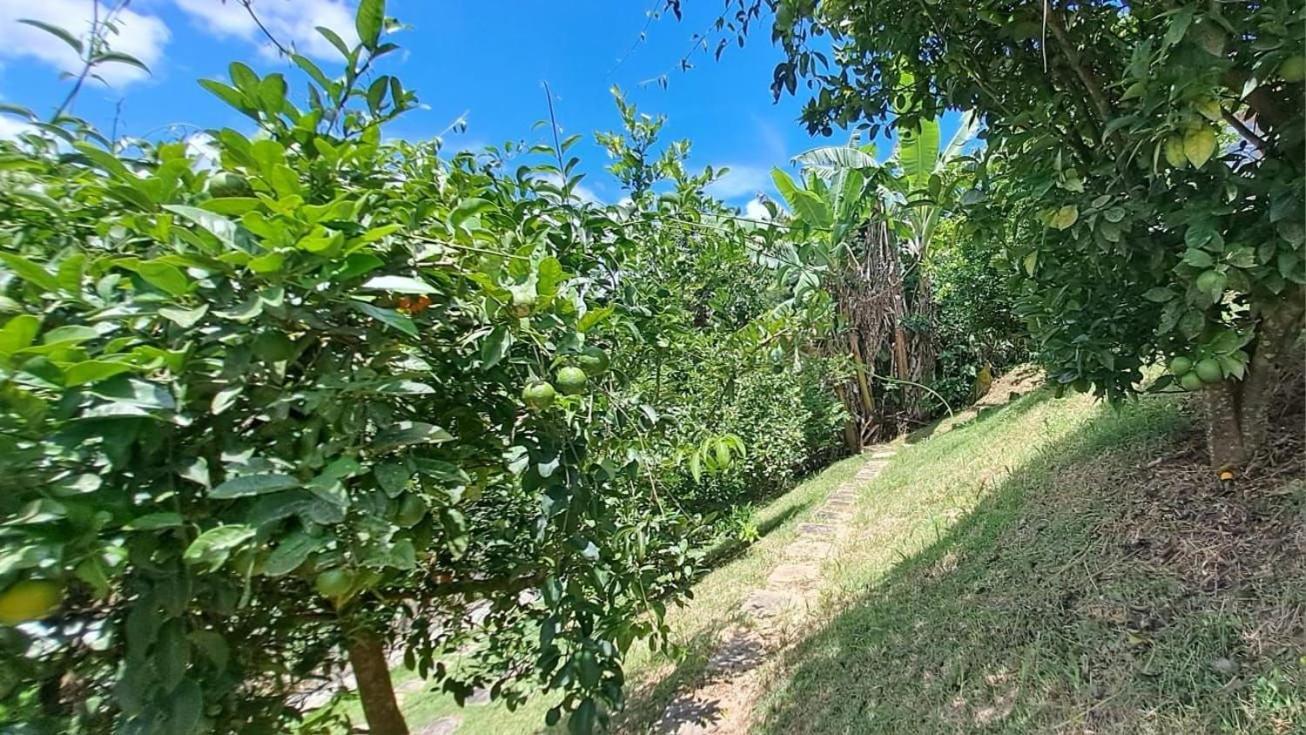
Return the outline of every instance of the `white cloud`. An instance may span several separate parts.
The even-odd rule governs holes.
[[[705,188],[708,194],[724,200],[731,200],[744,196],[753,196],[772,189],[772,180],[769,168],[744,164],[714,168],[729,168],[727,174]]]
[[[35,130],[35,126],[9,115],[0,114],[0,140],[14,140],[21,134]]]
[[[205,132],[199,132],[190,135],[185,138],[187,156],[196,162],[197,168],[210,171],[218,168],[221,155],[215,139],[209,134]]]
[[[77,53],[63,41],[40,29],[18,22],[25,18],[44,22],[61,27],[80,38],[90,31],[93,3],[86,0],[0,0],[0,58],[33,58],[60,71],[78,72],[82,68]],[[111,15],[117,31],[109,34],[107,39],[111,50],[133,56],[152,69],[157,69],[163,57],[163,50],[170,38],[170,33],[165,23],[157,17],[124,8]],[[105,63],[94,70],[111,86],[123,86],[147,77],[146,71],[121,63]],[[100,13],[102,20],[108,9],[101,3]]]
[[[765,206],[760,197],[748,201],[744,208],[744,216],[750,219],[768,221],[772,219],[771,213]]]
[[[256,0],[252,5],[260,21],[280,43],[291,46],[299,53],[323,59],[338,59],[340,53],[316,29],[319,25],[331,29],[350,45],[357,43],[353,10],[342,0]],[[221,38],[237,38],[257,45],[262,53],[274,58],[278,53],[239,0],[175,0],[178,7],[191,16],[199,30]]]

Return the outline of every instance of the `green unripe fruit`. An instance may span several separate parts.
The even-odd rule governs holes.
[[[1306,56],[1298,55],[1294,55],[1284,60],[1279,67],[1279,75],[1285,81],[1291,83],[1297,83],[1306,80]]]
[[[253,195],[253,191],[247,180],[238,174],[226,171],[221,171],[210,177],[208,184],[208,190],[211,196],[216,198],[231,197],[248,197]]]
[[[527,384],[522,393],[523,400],[532,411],[540,412],[552,406],[556,397],[556,391],[549,382],[536,380]]]
[[[353,585],[353,576],[349,571],[339,568],[332,568],[319,573],[314,580],[314,587],[319,594],[335,602],[350,593]]]
[[[1192,370],[1193,365],[1193,361],[1189,358],[1185,356],[1176,356],[1170,363],[1170,370],[1172,374],[1178,377],[1188,373]]]
[[[1212,270],[1207,270],[1200,274],[1196,280],[1196,285],[1198,289],[1204,293],[1215,295],[1223,289],[1224,281],[1223,277],[1218,271]]]
[[[50,580],[25,580],[16,583],[0,594],[0,624],[11,626],[42,619],[54,612],[62,602],[63,592],[61,585]]]
[[[1213,358],[1204,358],[1196,363],[1195,368],[1195,373],[1203,383],[1211,384],[1219,382],[1223,379],[1223,373],[1217,360]]]
[[[560,391],[564,394],[569,395],[576,395],[584,392],[587,382],[587,375],[582,369],[572,366],[567,366],[560,369],[557,373],[556,378],[556,382]]]
[[[411,527],[420,522],[425,515],[427,510],[425,503],[417,495],[406,494],[401,502],[396,518],[397,524],[403,527]]]
[[[596,376],[605,372],[610,365],[610,361],[606,353],[602,350],[596,347],[587,347],[577,359],[577,363],[587,376]]]
[[[1200,390],[1203,386],[1203,382],[1195,372],[1190,372],[1183,375],[1179,380],[1181,387],[1188,391],[1195,391]]]

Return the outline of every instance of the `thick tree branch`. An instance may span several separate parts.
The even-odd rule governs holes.
[[[1060,17],[1060,11],[1049,9],[1046,15],[1047,25],[1060,47],[1065,58],[1085,88],[1102,124],[1109,122],[1113,115],[1112,107],[1101,86],[1091,71],[1087,68],[1068,34]]]
[[[1258,135],[1238,117],[1227,111],[1222,110],[1222,118],[1242,136],[1246,141],[1250,143],[1263,154],[1269,149],[1269,143]]]

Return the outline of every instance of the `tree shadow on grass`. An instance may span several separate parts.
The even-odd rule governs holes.
[[[1238,494],[1220,486],[1192,454],[1160,464],[1154,460],[1190,443],[1173,403],[1146,402],[1115,411],[1108,409],[1010,474],[937,541],[899,563],[815,632],[787,652],[760,708],[756,733],[1145,732],[1301,732],[1306,726],[1306,682],[1300,655],[1300,611],[1306,602],[1306,564],[1299,546],[1306,537],[1306,492]],[[1258,555],[1211,589],[1206,575],[1213,556],[1201,547],[1234,532],[1231,518],[1244,520],[1237,533],[1250,534],[1237,553]],[[995,412],[1007,419],[1047,399],[1043,390]],[[1183,525],[1170,521],[1219,505],[1219,517]]]

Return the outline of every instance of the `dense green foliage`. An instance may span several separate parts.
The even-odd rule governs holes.
[[[1306,122],[1301,104],[1306,13],[1298,2],[1194,4],[1097,2],[1043,5],[994,0],[977,3],[739,0],[730,29],[743,33],[764,7],[774,11],[773,36],[788,52],[775,71],[773,91],[794,93],[804,78],[814,90],[802,117],[812,131],[861,124],[877,131],[895,111],[894,128],[905,132],[949,109],[975,110],[983,125],[985,164],[973,194],[975,229],[995,236],[1022,274],[1020,310],[1056,382],[1116,399],[1141,389],[1144,366],[1178,356],[1215,366],[1181,384],[1206,388],[1212,421],[1212,461],[1218,466],[1242,464],[1264,437],[1267,395],[1301,326],[1302,285],[1306,282],[1306,221],[1301,200]]]
[[[398,79],[377,69],[388,52],[381,2],[362,2],[355,48],[324,29],[344,65],[335,77],[295,55],[308,95],[292,96],[288,79],[232,63],[229,81],[201,83],[257,125],[257,134],[212,130],[216,161],[189,159],[184,142],[107,141],[82,121],[59,115],[16,143],[0,143],[0,516],[0,590],[1,718],[49,732],[275,732],[332,727],[335,707],[301,712],[304,681],[352,663],[372,732],[403,732],[387,677],[366,676],[392,650],[460,698],[483,686],[511,706],[541,688],[566,694],[549,717],[588,733],[622,700],[622,655],[637,638],[661,645],[663,613],[694,577],[715,513],[785,485],[827,452],[841,419],[822,360],[812,360],[775,306],[781,294],[756,250],[767,239],[738,228],[702,190],[718,174],[685,172],[686,144],[672,144],[656,164],[620,154],[654,145],[657,126],[621,103],[626,131],[603,138],[634,198],[629,206],[588,205],[575,196],[574,138],[447,157],[432,143],[382,142],[381,125],[417,103]],[[470,663],[448,671],[441,659],[456,650]]]
[[[923,268],[928,275],[937,305],[935,324],[940,351],[938,369],[933,387],[953,406],[964,405],[984,389],[984,376],[1019,363],[1028,357],[1028,339],[1015,309],[1015,296],[1009,286],[1010,269],[1000,243],[984,238],[962,236],[959,232],[962,222],[954,218],[941,224],[937,242]]]

